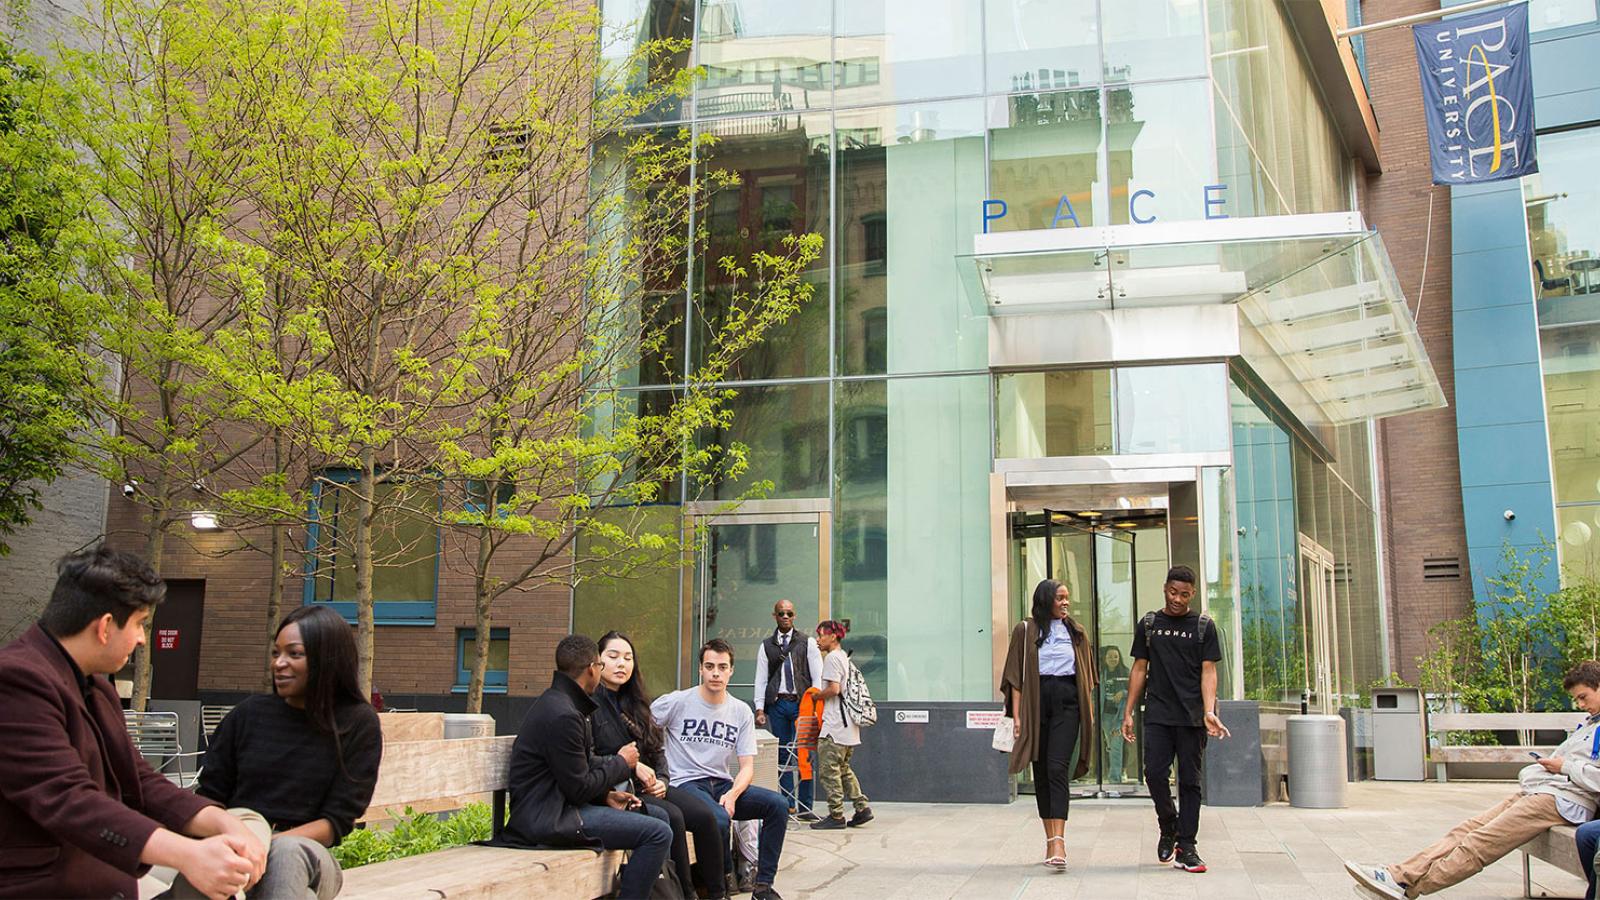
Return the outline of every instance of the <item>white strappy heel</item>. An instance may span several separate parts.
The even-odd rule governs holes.
[[[1048,867],[1064,872],[1068,864],[1064,853],[1060,855],[1054,855],[1048,856],[1043,860],[1042,864]],[[1047,837],[1047,854],[1049,846],[1052,842],[1059,841],[1062,843],[1064,852],[1065,844],[1064,836]]]

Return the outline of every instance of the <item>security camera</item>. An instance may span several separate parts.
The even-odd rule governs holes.
[[[130,481],[122,485],[122,494],[126,497],[131,499],[135,496],[137,484],[137,481]]]
[[[1503,511],[1503,518],[1507,521],[1513,521],[1516,517],[1515,512],[1511,509],[1507,509]]]

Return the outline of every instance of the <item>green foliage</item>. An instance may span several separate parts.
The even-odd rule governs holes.
[[[364,829],[352,831],[331,852],[342,868],[346,870],[368,864],[403,858],[486,840],[491,837],[492,812],[488,803],[474,803],[446,818],[430,813],[418,813],[409,806],[390,830]]]
[[[104,317],[104,298],[85,287],[81,276],[102,254],[91,222],[97,209],[88,172],[73,154],[50,114],[56,107],[69,107],[76,99],[51,88],[37,62],[0,41],[0,557],[10,552],[6,536],[27,523],[40,506],[40,487],[60,476],[66,467],[82,459],[77,435],[92,426],[94,412],[103,398],[104,367],[90,346],[93,329]]]

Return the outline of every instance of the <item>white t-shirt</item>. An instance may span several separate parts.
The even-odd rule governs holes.
[[[842,696],[834,696],[824,700],[821,735],[829,738],[841,746],[855,746],[861,743],[859,724],[847,723],[843,714]],[[828,653],[823,661],[822,683],[835,682],[842,689],[847,679],[850,663],[848,655],[841,649],[837,648]]]
[[[752,709],[741,700],[726,694],[721,704],[708,704],[701,699],[698,687],[662,695],[651,704],[652,714],[665,732],[665,750],[670,784],[678,784],[704,778],[729,780],[736,769],[737,756],[756,756],[755,724]]]

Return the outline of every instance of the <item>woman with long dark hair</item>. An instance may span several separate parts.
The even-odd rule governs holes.
[[[350,624],[326,606],[308,605],[296,608],[282,619],[271,648],[273,693],[248,696],[220,722],[205,756],[196,792],[226,806],[253,810],[271,830],[266,874],[251,892],[251,897],[335,897],[342,884],[342,874],[328,849],[340,842],[367,807],[375,786],[382,743],[379,717],[359,689],[357,651]]]
[[[1121,714],[1128,690],[1131,672],[1118,646],[1108,644],[1101,647],[1101,673],[1104,683],[1102,694],[1101,721],[1102,748],[1106,762],[1106,780],[1112,782],[1127,782],[1124,742],[1121,730]]]
[[[1014,719],[1015,739],[1010,759],[1010,773],[1016,774],[1032,764],[1038,812],[1046,835],[1045,865],[1060,871],[1066,868],[1064,828],[1068,813],[1071,781],[1087,772],[1095,739],[1093,699],[1096,681],[1096,658],[1083,628],[1070,617],[1070,592],[1066,585],[1049,579],[1040,582],[1033,591],[1031,615],[1013,628],[1000,686],[1007,714]],[[1076,770],[1072,767],[1074,746],[1079,749]]]
[[[633,643],[627,636],[613,629],[598,640],[602,668],[601,683],[594,696],[597,709],[591,716],[596,755],[613,755],[627,743],[636,743],[640,758],[634,772],[634,791],[645,803],[666,812],[673,831],[672,862],[685,894],[695,892],[694,868],[701,873],[702,896],[721,898],[727,896],[720,829],[713,811],[697,794],[682,795],[670,788],[665,755],[665,735],[653,716],[643,678],[636,665]],[[687,837],[692,834],[695,842],[696,866],[690,867]]]

